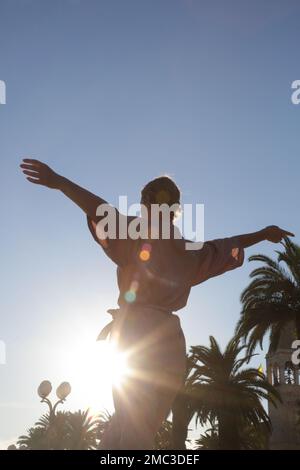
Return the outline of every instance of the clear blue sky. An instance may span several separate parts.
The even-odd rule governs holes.
[[[56,386],[63,380],[70,380],[74,388],[67,405],[70,409],[84,408],[89,389],[100,401],[102,383],[89,383],[92,374],[80,375],[88,356],[85,352],[86,345],[94,342],[98,331],[110,318],[105,309],[115,306],[117,298],[115,267],[98,248],[88,232],[83,213],[59,193],[28,184],[17,167],[23,155],[39,158],[61,173],[116,204],[119,195],[127,194],[130,202],[138,202],[141,185],[163,172],[172,175],[182,189],[184,203],[205,203],[205,239],[217,238],[256,230],[270,224],[278,224],[299,234],[299,141],[300,107],[291,104],[291,82],[300,78],[298,55],[300,6],[297,0],[205,1],[197,0],[47,0],[0,0],[0,77],[7,85],[7,105],[0,105],[1,207],[1,312],[0,339],[6,343],[8,364],[0,366],[0,439],[4,444],[20,435],[46,410],[36,397],[36,388],[42,379],[49,378]],[[195,288],[185,309],[179,312],[188,345],[206,344],[211,333],[224,345],[230,339],[240,312],[239,296],[254,265],[247,262],[247,257],[256,252],[272,253],[277,247],[263,243],[247,251],[244,266]],[[98,378],[97,362],[90,368]],[[252,361],[257,365],[263,356]]]

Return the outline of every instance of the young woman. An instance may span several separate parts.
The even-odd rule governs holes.
[[[180,203],[180,192],[175,183],[169,178],[164,176],[151,181],[142,189],[141,202],[146,209],[147,223],[149,231],[147,240],[130,236],[130,223],[141,220],[134,217],[127,217],[117,212],[117,225],[125,222],[126,237],[118,237],[118,226],[116,232],[117,237],[110,236],[105,239],[100,229],[105,215],[97,216],[97,208],[103,204],[108,204],[104,200],[56,173],[44,163],[31,159],[24,159],[20,166],[30,182],[59,190],[81,208],[87,216],[87,222],[92,235],[106,253],[117,264],[117,274],[120,293],[118,301],[119,309],[109,311],[113,317],[113,321],[102,330],[98,338],[103,340],[110,332],[110,338],[127,357],[129,372],[121,387],[113,387],[115,414],[111,424],[101,442],[102,449],[153,449],[154,438],[163,421],[168,415],[175,397],[185,380],[186,368],[186,344],[179,317],[174,313],[185,306],[192,286],[199,284],[210,278],[241,266],[244,259],[244,248],[265,240],[276,243],[281,241],[284,237],[293,234],[276,226],[269,226],[257,232],[204,242],[202,249],[186,250],[186,240],[177,233],[174,224],[174,212],[170,210],[168,222],[171,236],[167,239],[162,236],[162,218],[155,225],[151,217],[151,208],[156,204],[166,203],[170,206]]]

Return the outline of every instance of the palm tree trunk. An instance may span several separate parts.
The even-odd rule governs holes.
[[[236,419],[232,412],[227,410],[223,410],[223,411],[219,413],[218,419],[219,437],[219,441],[220,449],[225,450],[240,450],[240,442],[238,428],[237,424]]]

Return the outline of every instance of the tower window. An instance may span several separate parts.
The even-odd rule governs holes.
[[[275,386],[280,384],[280,373],[278,364],[275,363],[272,370],[272,384]]]
[[[289,384],[294,385],[295,383],[295,370],[293,365],[291,361],[287,361],[285,364],[284,376],[285,384]]]

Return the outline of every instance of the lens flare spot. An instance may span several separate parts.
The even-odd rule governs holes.
[[[124,299],[125,297],[126,302],[131,303],[133,303],[136,299],[136,293],[132,290],[128,290],[125,294]]]
[[[143,261],[148,261],[150,257],[150,252],[147,250],[141,250],[140,255],[139,253],[139,258]]]
[[[139,286],[139,282],[135,280],[133,281],[132,282],[130,286],[130,291],[136,292],[137,291]]]
[[[144,245],[143,243],[142,250],[143,250],[151,252],[152,248],[152,245],[149,243],[145,243]]]

